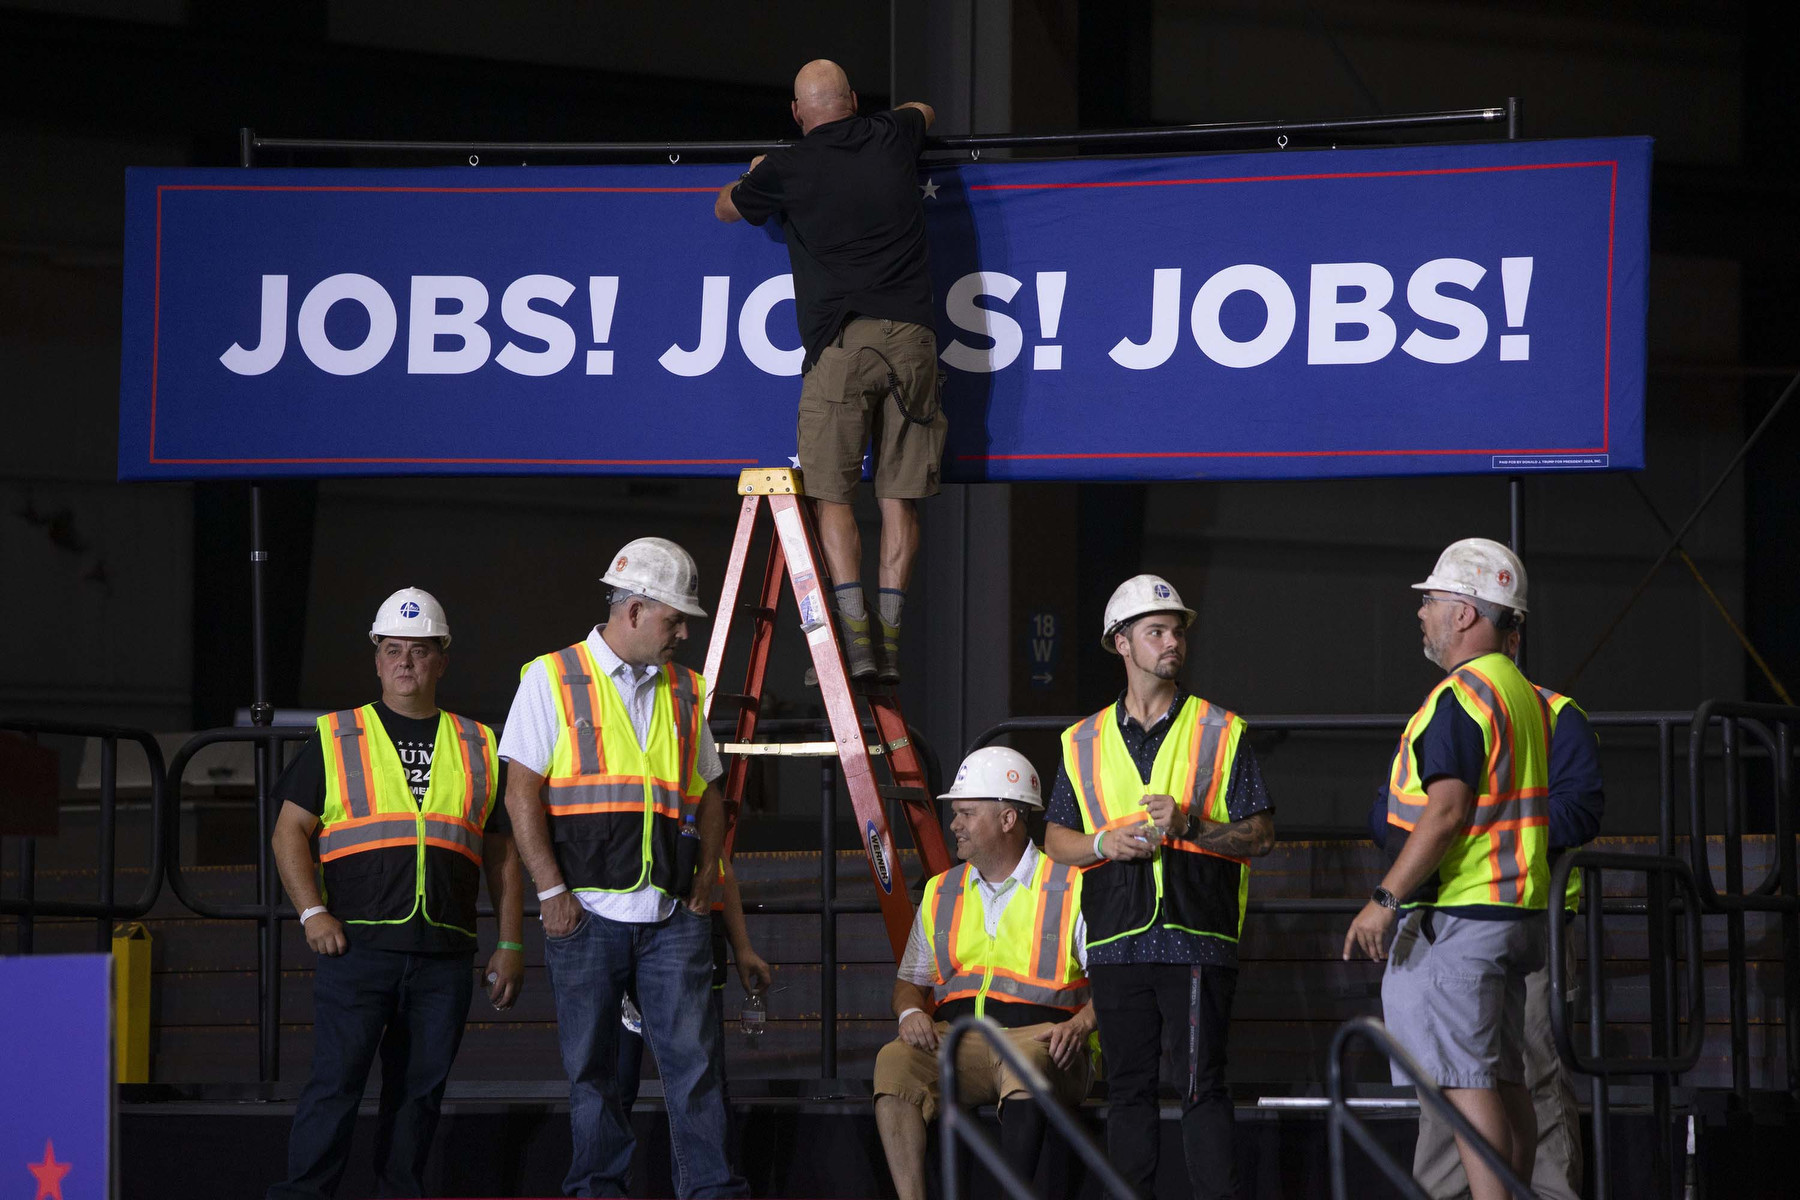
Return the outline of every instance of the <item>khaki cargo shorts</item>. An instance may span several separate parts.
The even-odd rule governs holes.
[[[927,1123],[936,1117],[941,1102],[939,1067],[936,1055],[897,1039],[880,1049],[875,1067],[873,1096],[894,1095],[919,1107]],[[1011,1097],[1029,1095],[1029,1090],[985,1039],[972,1035],[963,1037],[957,1046],[957,1074],[963,1106],[997,1103]],[[1084,1045],[1067,1071],[1058,1067],[1050,1057],[1048,1044],[1035,1039],[1053,1026],[1044,1023],[1003,1031],[1010,1044],[1050,1082],[1057,1099],[1068,1108],[1078,1107],[1088,1094],[1091,1078],[1089,1053]],[[949,1033],[949,1022],[937,1022],[935,1026],[940,1041]]]
[[[803,378],[797,425],[798,454],[806,494],[827,502],[849,503],[861,477],[864,451],[873,443],[875,493],[879,498],[914,499],[937,495],[947,422],[941,410],[935,334],[930,328],[914,323],[860,317],[848,322]],[[933,413],[929,425],[908,420],[887,384],[890,364],[907,411],[921,417]]]

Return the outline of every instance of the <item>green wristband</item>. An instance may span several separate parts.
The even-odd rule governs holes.
[[[524,948],[521,943],[503,940],[497,943],[497,949],[517,951],[522,953]]]

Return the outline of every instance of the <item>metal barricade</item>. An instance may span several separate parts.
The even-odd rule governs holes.
[[[1119,1200],[1136,1200],[1137,1192],[1118,1173],[1099,1146],[1084,1132],[1075,1116],[1058,1101],[1051,1086],[1035,1066],[1011,1045],[1000,1026],[988,1019],[967,1015],[956,1020],[943,1038],[938,1053],[941,1095],[940,1114],[940,1140],[943,1200],[959,1200],[957,1153],[959,1141],[965,1141],[1013,1200],[1035,1200],[1036,1193],[1029,1181],[1022,1179],[977,1120],[958,1104],[956,1048],[964,1037],[976,1034],[988,1042],[1015,1076],[1021,1080],[1048,1120],[1067,1140],[1086,1166],[1099,1177],[1103,1191]]]
[[[1670,1086],[1674,1078],[1692,1069],[1700,1057],[1704,1034],[1704,993],[1700,899],[1687,864],[1669,855],[1643,856],[1578,849],[1562,856],[1553,870],[1548,914],[1550,1011],[1552,1030],[1560,1058],[1572,1069],[1590,1076],[1594,1152],[1592,1173],[1595,1200],[1608,1200],[1610,1193],[1608,1079],[1617,1076],[1651,1076],[1656,1134],[1652,1170],[1658,1196],[1672,1197],[1676,1178],[1672,1163]],[[1688,1016],[1679,1052],[1667,1052],[1668,1029],[1653,1024],[1652,1054],[1642,1057],[1608,1056],[1603,1052],[1606,1017],[1603,970],[1605,945],[1603,875],[1606,870],[1640,872],[1673,882],[1681,894],[1680,909],[1686,925]],[[1564,920],[1569,877],[1577,868],[1583,871],[1586,960],[1589,1044],[1586,1055],[1575,1046],[1566,968],[1567,931]],[[1664,926],[1674,906],[1660,888],[1648,889],[1661,900],[1644,905],[1649,924],[1649,977],[1661,1003],[1652,1006],[1672,1018],[1681,1006],[1673,984],[1672,959]]]
[[[313,727],[264,727],[224,728],[197,733],[180,748],[169,765],[168,818],[162,823],[168,843],[167,874],[171,889],[183,904],[202,918],[255,920],[258,927],[258,1017],[259,1079],[266,1083],[279,1079],[280,989],[280,922],[298,916],[284,898],[272,861],[271,840],[274,819],[268,800],[282,744],[310,739]],[[184,878],[179,851],[179,818],[185,769],[199,751],[214,744],[248,742],[255,747],[257,828],[256,902],[247,904],[216,904],[198,897]]]
[[[36,838],[28,836],[20,838],[20,896],[0,898],[0,914],[19,916],[19,953],[31,953],[35,919],[38,915],[95,919],[98,952],[110,953],[113,921],[146,915],[159,899],[164,876],[163,833],[166,778],[161,748],[152,734],[143,730],[120,726],[26,719],[10,719],[0,722],[0,730],[35,736],[43,735],[97,738],[100,742],[97,873],[99,894],[95,901],[42,900],[35,897]],[[144,888],[135,901],[120,903],[115,895],[115,855],[117,824],[117,748],[120,741],[133,741],[143,748],[150,769],[151,856]]]
[[[1726,919],[1733,1091],[1740,1106],[1747,1106],[1750,1098],[1746,912],[1779,913],[1783,950],[1783,1014],[1786,1033],[1786,1091],[1800,1086],[1800,898],[1800,876],[1796,870],[1796,828],[1792,782],[1794,731],[1800,724],[1800,707],[1714,700],[1702,704],[1692,716],[1689,747],[1690,852],[1698,894],[1708,913],[1723,913]],[[1743,752],[1738,735],[1747,730],[1771,750],[1776,860],[1756,889],[1744,888],[1743,842],[1746,821]],[[1723,842],[1725,878],[1723,891],[1714,885],[1706,847],[1706,784],[1702,766],[1711,723],[1718,721],[1725,766],[1723,774]]]
[[[1329,1089],[1328,1142],[1333,1200],[1349,1200],[1344,1140],[1347,1133],[1408,1200],[1429,1200],[1425,1193],[1413,1179],[1409,1168],[1394,1160],[1350,1107],[1346,1093],[1344,1058],[1350,1044],[1359,1039],[1372,1043],[1415,1085],[1422,1110],[1428,1108],[1451,1127],[1457,1136],[1471,1145],[1512,1195],[1522,1200],[1535,1200],[1535,1192],[1515,1174],[1493,1146],[1483,1138],[1389,1033],[1382,1022],[1372,1017],[1360,1017],[1344,1023],[1333,1037],[1328,1058],[1328,1085]]]

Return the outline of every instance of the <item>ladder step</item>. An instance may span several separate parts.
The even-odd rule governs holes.
[[[928,790],[922,787],[908,786],[889,786],[883,785],[878,788],[879,793],[883,798],[917,802],[931,802],[932,797]]]
[[[771,620],[777,616],[777,610],[763,605],[747,603],[739,606],[739,612]]]
[[[838,747],[834,741],[815,741],[811,742],[762,742],[748,743],[734,742],[720,743],[717,747],[721,754],[733,754],[757,757],[838,757]]]
[[[742,708],[752,708],[760,705],[760,698],[744,694],[720,692],[714,694],[712,698],[715,702],[734,704]]]

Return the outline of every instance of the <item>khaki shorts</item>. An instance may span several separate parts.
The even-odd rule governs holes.
[[[935,332],[920,324],[858,317],[847,324],[803,378],[797,425],[798,454],[806,494],[827,502],[850,503],[861,475],[864,452],[873,441],[875,493],[879,498],[914,499],[937,495],[947,421],[941,410]],[[936,412],[928,426],[908,421],[887,385],[890,363],[907,410],[920,417]]]
[[[876,1061],[873,1096],[894,1095],[919,1107],[926,1122],[935,1119],[941,1100],[938,1056],[897,1039],[882,1048]],[[990,1043],[976,1034],[965,1036],[958,1045],[957,1077],[962,1093],[960,1101],[966,1106],[994,1103],[1029,1093],[1023,1082],[1006,1066]],[[1052,1027],[1049,1022],[1003,1031],[1013,1047],[1050,1081],[1058,1101],[1073,1109],[1086,1098],[1090,1083],[1090,1060],[1085,1044],[1068,1070],[1061,1069],[1050,1058],[1048,1044],[1035,1038]],[[945,1038],[951,1026],[946,1021],[935,1024],[939,1039]]]

